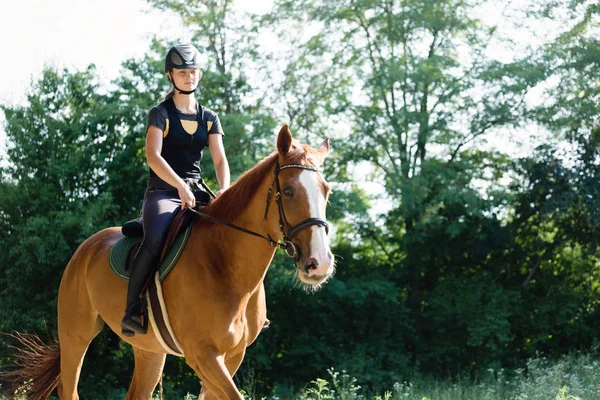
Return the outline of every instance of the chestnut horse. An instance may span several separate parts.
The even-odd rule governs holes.
[[[247,348],[257,337],[266,320],[266,305],[263,281],[275,251],[274,245],[286,243],[286,251],[293,256],[298,279],[310,289],[318,288],[334,273],[334,258],[330,250],[325,213],[330,189],[319,169],[329,150],[328,138],[316,149],[299,143],[285,124],[279,132],[276,151],[243,175],[203,211],[214,218],[259,234],[253,235],[201,218],[195,218],[188,242],[175,267],[163,281],[162,288],[173,331],[181,345],[187,364],[195,371],[202,383],[201,399],[243,399],[232,378],[240,366]],[[40,343],[29,342],[29,346],[39,350],[27,352],[31,366],[21,365],[21,382],[32,379],[27,395],[29,399],[46,399],[56,386],[61,400],[78,400],[77,385],[85,353],[91,340],[107,325],[119,335],[128,284],[116,276],[109,267],[108,260],[110,249],[122,236],[119,228],[108,228],[93,235],[79,246],[64,271],[58,295],[58,347],[41,349]],[[134,374],[125,399],[150,399],[162,373],[166,354],[150,326],[147,334],[121,338],[133,346],[135,363]]]

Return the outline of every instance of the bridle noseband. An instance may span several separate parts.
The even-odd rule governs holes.
[[[284,249],[288,256],[297,261],[299,254],[296,246],[292,243],[292,239],[296,237],[300,232],[312,226],[324,227],[327,235],[329,232],[329,225],[325,220],[318,218],[309,218],[301,222],[294,226],[291,225],[286,218],[281,197],[281,189],[279,179],[279,172],[285,169],[295,168],[320,173],[319,169],[314,167],[298,164],[291,164],[280,166],[277,159],[275,167],[275,177],[273,182],[269,188],[267,195],[264,217],[266,221],[268,211],[272,198],[274,184],[275,186],[275,199],[278,207],[280,231],[283,237],[283,243],[279,243],[279,247]]]
[[[281,197],[281,191],[279,179],[279,172],[285,169],[295,168],[319,173],[321,172],[318,168],[299,164],[291,164],[280,166],[277,159],[274,173],[275,177],[273,182],[269,188],[267,195],[265,208],[264,219],[266,220],[269,207],[274,194],[278,208],[280,229],[282,236],[282,241],[276,241],[269,235],[265,236],[251,230],[220,220],[202,212],[188,207],[188,209],[201,216],[212,221],[255,236],[260,237],[268,241],[274,247],[282,248],[294,261],[298,261],[299,253],[296,246],[291,242],[300,232],[312,226],[324,227],[327,235],[329,232],[329,224],[325,220],[318,218],[309,218],[301,222],[294,226],[291,226],[286,218]],[[272,191],[275,186],[275,192]]]

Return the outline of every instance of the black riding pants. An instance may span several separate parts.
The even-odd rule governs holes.
[[[131,313],[137,305],[144,284],[150,273],[157,265],[170,225],[181,206],[181,202],[178,195],[178,191],[174,189],[166,190],[149,188],[146,192],[143,203],[142,212],[142,222],[144,234],[142,243],[133,261],[130,274],[127,297],[127,313]],[[210,201],[207,193],[199,190],[193,190],[197,203],[206,204]]]
[[[159,256],[166,238],[171,223],[176,215],[177,211],[181,209],[181,202],[177,190],[164,190],[148,189],[144,198],[142,212],[142,220],[144,236],[143,239],[143,246],[155,256]]]
[[[142,209],[142,224],[144,228],[144,238],[143,245],[147,249],[155,256],[159,255],[166,240],[169,227],[175,216],[181,208],[181,200],[176,189],[166,190],[149,188],[146,192]],[[196,204],[207,204],[210,200],[208,194],[201,190],[194,190],[194,187],[190,187],[192,190],[196,199]]]
[[[146,192],[143,203],[142,216],[143,231],[144,231],[143,243],[144,247],[150,251],[156,256],[160,255],[161,251],[166,239],[170,225],[181,206],[181,202],[177,189],[166,190],[149,188]],[[190,187],[195,195],[197,204],[205,204],[210,201],[207,193],[194,187]]]

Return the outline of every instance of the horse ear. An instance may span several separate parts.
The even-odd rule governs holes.
[[[324,158],[328,153],[330,148],[330,139],[328,138],[326,138],[322,143],[317,150]]]
[[[284,156],[288,154],[291,148],[292,144],[292,138],[291,131],[286,123],[281,129],[278,135],[277,144],[277,148],[280,154]]]

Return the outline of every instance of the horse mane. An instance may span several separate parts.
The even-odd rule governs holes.
[[[246,209],[247,205],[256,193],[257,188],[265,178],[274,168],[279,155],[278,151],[274,151],[250,169],[243,173],[233,184],[208,206],[203,209],[203,212],[224,221],[233,221]],[[302,146],[295,140],[290,152],[284,158],[284,164],[293,163],[297,164],[304,163],[308,152],[306,146]]]

